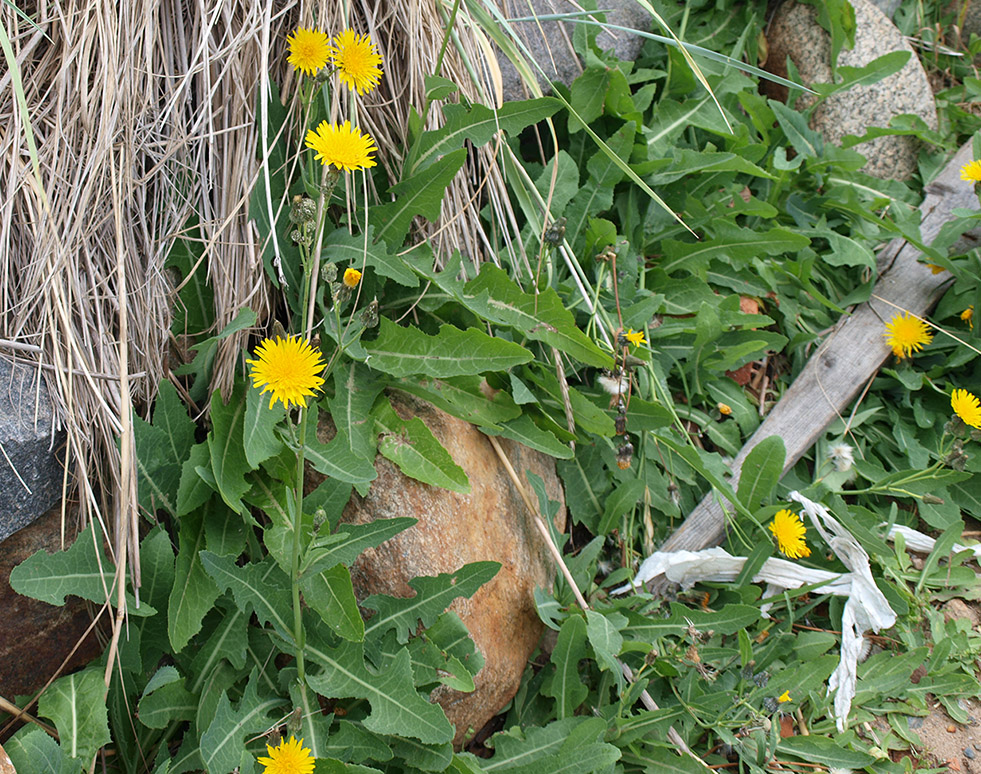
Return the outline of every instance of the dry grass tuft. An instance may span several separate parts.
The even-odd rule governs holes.
[[[357,118],[376,140],[390,178],[396,178],[411,104],[422,105],[425,74],[433,72],[446,24],[435,0],[354,0],[350,19],[341,18],[347,5],[326,0],[306,9],[240,0],[191,4],[170,0],[141,0],[109,5],[72,0],[57,5],[41,1],[21,7],[44,31],[31,28],[6,5],[0,6],[0,21],[10,35],[23,80],[49,210],[35,181],[9,71],[0,76],[0,323],[0,354],[27,354],[40,365],[65,430],[82,519],[98,518],[113,539],[115,560],[139,566],[134,462],[120,436],[129,434],[129,412],[149,407],[160,379],[169,378],[170,332],[174,288],[163,267],[170,248],[194,216],[198,220],[206,254],[196,271],[207,272],[215,293],[216,329],[230,322],[244,305],[266,321],[276,303],[263,273],[257,233],[248,220],[248,198],[259,173],[257,95],[275,81],[288,96],[294,92],[294,76],[285,61],[285,35],[299,24],[335,31],[346,25],[371,34],[386,58],[383,87],[354,105],[345,93],[338,111]],[[501,175],[489,150],[474,156],[448,192],[442,224],[421,227],[443,255],[456,247],[476,262],[483,253],[477,206],[490,202],[505,225],[509,219]],[[463,40],[448,47],[441,74],[462,84],[469,99],[491,103],[483,89],[472,84],[465,61],[487,68],[484,52],[469,27],[457,25]],[[217,357],[212,387],[227,389],[239,364],[245,333],[229,338]],[[440,114],[433,108],[427,120],[433,125]]]

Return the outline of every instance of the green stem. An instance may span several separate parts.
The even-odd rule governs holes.
[[[293,543],[291,561],[291,583],[294,620],[294,649],[297,666],[299,686],[305,709],[308,703],[306,694],[304,649],[305,645],[305,635],[303,630],[299,583],[299,571],[301,543],[303,495],[305,446],[304,442],[307,428],[308,412],[301,407],[298,422],[300,438],[293,438],[297,444],[297,469],[294,493],[294,510]],[[291,433],[296,431],[290,424]]]

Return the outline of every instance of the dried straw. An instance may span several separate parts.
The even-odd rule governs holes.
[[[214,291],[217,331],[247,305],[265,322],[273,312],[275,299],[261,266],[262,245],[248,217],[248,198],[260,173],[257,98],[274,81],[289,96],[296,86],[284,56],[286,34],[299,24],[335,32],[346,24],[373,36],[386,60],[383,87],[354,104],[345,93],[338,108],[372,133],[390,179],[397,179],[410,106],[423,104],[424,76],[434,70],[446,23],[435,0],[333,2],[324,0],[306,7],[234,0],[188,3],[171,0],[140,0],[108,4],[71,0],[58,4],[40,0],[22,7],[41,29],[32,28],[4,3],[0,18],[12,42],[37,143],[43,191],[36,185],[9,71],[0,76],[0,337],[0,347],[40,365],[67,438],[68,457],[82,521],[98,519],[118,561],[128,555],[132,567],[139,566],[134,460],[120,453],[119,437],[134,406],[141,414],[151,405],[159,380],[170,378],[171,326],[175,287],[163,264],[176,239],[197,219],[205,254],[196,270],[206,272]],[[446,194],[443,224],[420,224],[419,236],[432,237],[440,255],[457,248],[476,262],[484,252],[478,209],[489,201],[505,225],[510,218],[501,175],[489,150],[474,155]],[[467,62],[485,74],[489,65],[473,31],[460,27],[461,39],[448,47],[441,74],[460,83],[468,99],[487,102],[494,91],[471,83]],[[229,390],[248,332],[227,338],[216,358],[212,388]],[[426,122],[436,126],[441,116],[432,108]]]

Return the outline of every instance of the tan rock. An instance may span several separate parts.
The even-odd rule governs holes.
[[[393,396],[393,404],[402,417],[418,416],[425,422],[470,479],[471,493],[460,494],[417,482],[404,476],[396,466],[379,456],[376,461],[378,475],[365,499],[355,494],[344,513],[343,520],[361,524],[379,518],[413,516],[419,523],[375,549],[364,552],[351,569],[358,599],[377,593],[406,597],[415,594],[407,584],[411,578],[453,572],[469,562],[489,560],[501,562],[501,570],[470,599],[459,598],[449,607],[461,617],[486,663],[476,677],[476,691],[467,695],[442,686],[433,693],[457,731],[454,743],[459,747],[470,729],[478,730],[515,696],[528,659],[540,640],[543,628],[534,604],[534,587],[551,588],[555,568],[526,508],[486,436],[475,427],[419,400]],[[563,504],[554,522],[562,530],[566,520],[563,494],[552,458],[501,438],[501,443],[519,476],[530,469],[544,480],[549,497]]]

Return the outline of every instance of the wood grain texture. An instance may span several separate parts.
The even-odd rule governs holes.
[[[918,259],[923,253],[903,239],[895,239],[881,250],[877,260],[879,277],[869,301],[841,318],[798,376],[734,460],[732,486],[736,488],[742,464],[749,452],[764,438],[775,435],[784,438],[787,454],[783,473],[795,464],[858,394],[892,353],[883,336],[883,324],[903,309],[921,317],[936,303],[950,282],[949,273],[934,274]],[[972,159],[970,140],[957,152],[934,182],[928,186],[922,206],[921,233],[925,244],[930,244],[943,224],[954,218],[953,209],[979,209],[979,202],[971,184],[960,180],[960,169]],[[721,498],[713,492],[706,496],[659,550],[699,550],[720,543],[725,536],[725,519]]]

